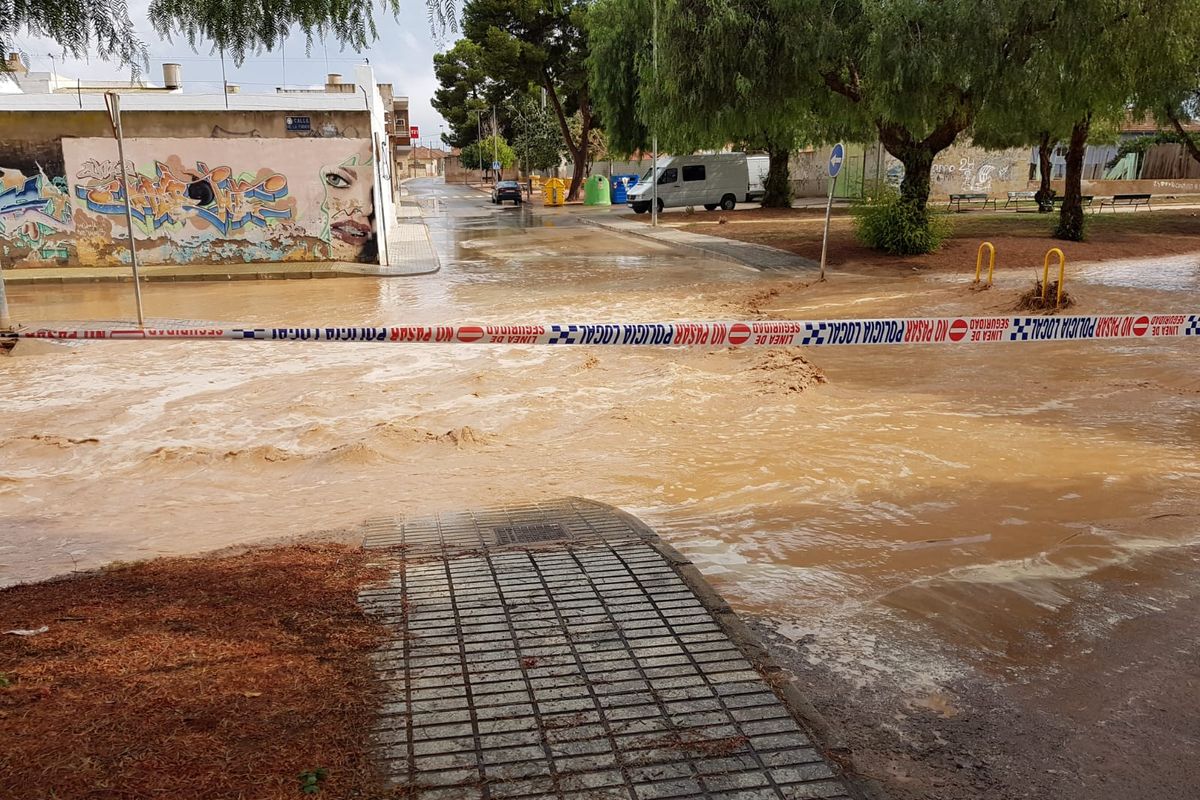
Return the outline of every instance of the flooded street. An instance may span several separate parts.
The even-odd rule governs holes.
[[[467,347],[205,342],[103,343],[71,346],[24,342],[0,367],[0,584],[38,579],[99,565],[355,525],[365,518],[578,495],[620,506],[640,516],[697,563],[739,610],[772,616],[792,638],[817,637],[812,654],[863,679],[900,669],[931,692],[957,668],[934,647],[898,650],[898,639],[952,641],[991,669],[1028,659],[1024,637],[1083,595],[1079,581],[1149,553],[1166,553],[1200,542],[1200,377],[1195,340],[1139,342],[1042,343],[971,348],[861,347],[808,351],[778,350]],[[277,324],[527,323],[560,320],[636,322],[744,318],[845,318],[989,313],[1010,308],[1031,271],[1001,276],[991,292],[971,293],[960,278],[835,273],[828,283],[805,288],[806,275],[770,275],[603,233],[568,214],[492,207],[456,188],[427,183],[418,190],[445,267],[425,278],[148,284],[144,300],[150,318]],[[1200,295],[1200,261],[1189,257],[1164,266],[1129,264],[1078,268],[1078,312],[1194,312]],[[11,287],[12,314],[21,321],[131,318],[131,287],[104,284]],[[1127,616],[1073,619],[1071,635],[1098,635]]]

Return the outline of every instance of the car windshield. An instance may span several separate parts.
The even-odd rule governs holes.
[[[506,189],[518,188],[518,184],[514,181],[502,181],[497,184],[497,188]]]

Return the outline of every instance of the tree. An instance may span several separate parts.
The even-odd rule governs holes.
[[[1082,202],[1082,177],[1087,144],[1094,132],[1118,128],[1130,111],[1143,67],[1153,58],[1163,32],[1171,30],[1177,16],[1196,4],[1191,0],[1090,0],[1086,3],[1058,0],[1051,27],[1045,33],[1044,44],[1027,64],[1022,79],[1035,82],[1042,99],[1037,114],[1068,131],[1063,201],[1054,236],[1075,242],[1084,238],[1085,217]],[[1008,109],[1013,117],[1027,112],[1019,106]]]
[[[1136,83],[1133,104],[1136,113],[1151,113],[1160,122],[1173,128],[1193,159],[1200,161],[1200,139],[1187,131],[1183,125],[1200,117],[1200,49],[1196,46],[1200,38],[1200,4],[1192,2],[1169,2],[1166,12],[1156,7],[1158,14],[1156,36],[1150,46],[1140,52],[1136,65]]]
[[[508,113],[513,122],[514,135],[512,145],[518,159],[529,170],[544,170],[558,167],[562,160],[563,140],[555,119],[549,112],[541,107],[539,103],[527,94],[518,94],[508,105]]]
[[[509,89],[491,78],[482,66],[479,44],[461,38],[449,51],[433,54],[434,71],[440,87],[435,90],[431,103],[447,122],[450,130],[442,136],[445,142],[454,147],[463,147],[478,140],[480,127],[477,117],[505,95]]]
[[[516,162],[516,156],[513,150],[502,137],[491,135],[472,143],[461,149],[459,159],[462,166],[468,169],[477,169],[482,162],[486,171],[490,170],[493,160],[498,160],[503,168],[511,168]]]
[[[481,65],[498,81],[514,86],[536,85],[545,90],[568,152],[574,162],[569,198],[576,198],[582,185],[588,161],[590,134],[594,121],[585,66],[589,43],[583,24],[588,0],[469,0],[464,8],[462,29],[466,38],[482,47]],[[579,135],[572,134],[568,119],[578,110],[582,123]]]
[[[588,147],[585,168],[585,174],[591,174],[593,163],[597,160],[603,160],[609,157],[609,150],[604,130],[593,126],[587,134]],[[582,140],[583,117],[580,112],[576,112],[567,123],[572,135],[578,140]]]
[[[53,39],[67,52],[81,59],[94,47],[100,56],[136,67],[147,62],[148,54],[127,14],[125,0],[0,0],[0,54],[15,51],[13,37],[21,32]]]
[[[989,0],[985,2],[880,2],[876,0],[852,0],[834,5],[815,0],[777,0],[783,37],[798,58],[783,69],[817,72],[828,91],[823,114],[873,126],[883,147],[905,166],[900,198],[919,216],[926,216],[933,159],[972,126],[994,90],[1017,76],[1042,43],[1055,18],[1056,4],[1039,0]]]
[[[699,5],[663,0],[659,13],[658,70],[653,63],[652,9],[642,0],[598,0],[589,13],[589,37],[592,45],[589,66],[593,91],[614,150],[626,153],[649,150],[653,130],[666,150],[680,152],[720,148],[733,142],[768,151],[771,166],[763,205],[790,206],[789,152],[817,128],[800,87],[771,86],[780,79],[777,69],[778,27],[770,6],[748,0],[707,0]],[[780,96],[793,91],[788,101],[771,103],[764,95]]]
[[[263,48],[271,51],[296,28],[306,36],[310,45],[317,37],[331,37],[341,46],[361,51],[377,38],[374,1],[360,3],[334,0],[151,0],[147,14],[154,29],[162,37],[183,36],[194,49],[203,43],[230,56],[239,65],[248,54]],[[136,68],[147,60],[146,49],[137,36],[124,0],[0,0],[0,52],[11,51],[13,36],[20,32],[51,38],[77,59],[86,57],[93,46],[102,58],[111,59]],[[453,0],[425,0],[431,23],[453,27]],[[399,0],[379,0],[380,8],[396,17],[400,8]]]

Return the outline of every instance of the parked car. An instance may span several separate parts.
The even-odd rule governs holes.
[[[494,204],[499,204],[507,200],[511,200],[517,205],[522,204],[522,194],[519,184],[515,181],[498,181],[492,189],[491,199]]]
[[[657,170],[651,169],[628,193],[628,203],[636,213],[645,213],[651,209],[656,183],[659,209],[670,207],[701,206],[710,211],[719,207],[725,210],[733,210],[739,201],[750,201],[752,193],[747,156],[743,153],[719,153],[660,158]],[[762,192],[761,179],[757,191]]]

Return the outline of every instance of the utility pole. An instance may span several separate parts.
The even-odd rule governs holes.
[[[0,269],[0,332],[7,330],[11,330],[12,326],[7,299],[5,286],[2,269]]]
[[[652,227],[658,227],[658,195],[657,188],[659,175],[657,169],[658,150],[657,139],[657,114],[655,113],[652,123],[652,167],[651,171],[652,181]],[[657,40],[658,4],[657,0],[653,0],[652,41],[653,74],[656,87],[658,78]]]
[[[130,178],[124,153],[119,94],[109,91],[105,96],[118,148],[118,155],[120,163],[125,210],[129,239],[128,243],[133,274],[138,323],[139,327],[144,327],[144,317],[135,239],[135,231],[132,217],[130,191]]]
[[[494,104],[492,107],[492,133],[494,154],[493,165],[493,169],[496,170],[496,162],[498,162],[498,137],[496,119],[496,109]]]
[[[224,54],[223,48],[221,48],[220,53],[221,68],[222,70],[223,85],[224,101],[226,110],[229,110],[228,85],[226,74]]]

